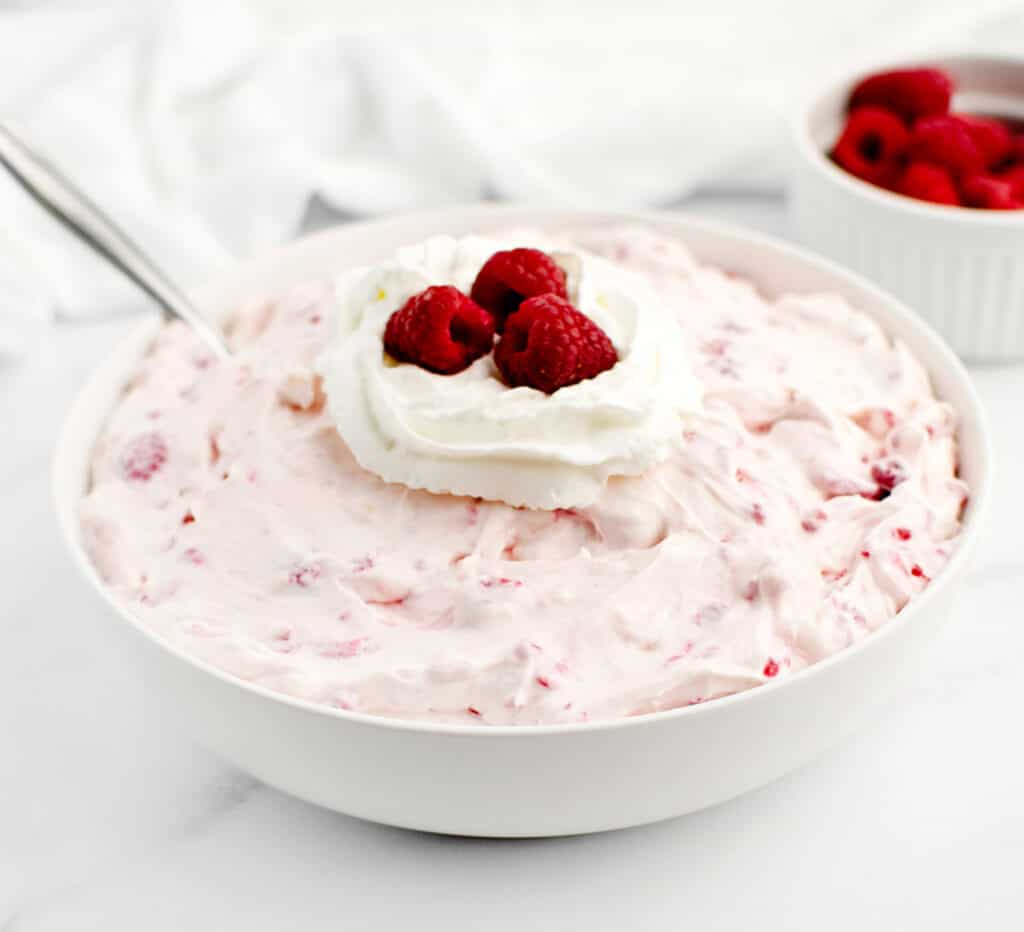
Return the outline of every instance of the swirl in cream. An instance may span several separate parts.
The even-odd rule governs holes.
[[[396,364],[382,350],[382,335],[389,316],[415,294],[432,285],[451,284],[468,292],[481,265],[505,244],[478,237],[455,238],[443,236],[400,250],[394,260],[347,275],[337,285],[338,314],[334,339],[318,361],[331,414],[343,439],[362,467],[389,481],[411,488],[474,497],[538,509],[576,508],[594,502],[610,476],[637,476],[668,457],[681,441],[685,415],[700,409],[701,389],[688,363],[679,327],[643,280],[604,260],[577,250],[558,257],[570,268],[570,288],[575,305],[603,328],[619,353],[619,362],[605,373],[547,395],[530,387],[508,388],[488,355],[457,375],[438,375],[411,364]]]

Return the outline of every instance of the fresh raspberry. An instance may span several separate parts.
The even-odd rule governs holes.
[[[975,144],[982,152],[986,167],[993,168],[1003,163],[1010,155],[1013,143],[1009,128],[1000,120],[995,118],[965,114],[957,114],[953,116],[964,125]]]
[[[1012,210],[1024,207],[1024,202],[1018,199],[1014,182],[995,176],[980,174],[963,179],[962,190],[965,205],[972,207],[995,210]]]
[[[552,294],[527,299],[507,320],[505,331],[497,345],[494,356],[495,364],[511,386],[529,386],[551,394],[559,389],[593,377],[615,365],[618,360],[616,350],[602,329],[563,298]]]
[[[129,480],[147,482],[161,469],[168,457],[168,448],[163,436],[155,432],[148,432],[136,436],[125,446],[120,459],[120,466],[124,477]]]
[[[906,196],[939,204],[952,205],[959,205],[961,201],[955,183],[949,171],[943,167],[926,162],[913,162],[905,170],[896,186],[896,190]]]
[[[856,85],[850,97],[850,108],[854,109],[866,105],[882,107],[892,111],[909,121],[922,117],[948,113],[954,83],[947,74],[937,69],[922,68],[890,71],[869,76]]]
[[[862,107],[852,112],[832,154],[835,161],[852,174],[871,183],[888,186],[896,182],[900,169],[900,159],[907,145],[909,134],[899,118],[887,111],[876,107]]]
[[[436,373],[451,374],[461,371],[492,349],[495,322],[489,313],[453,286],[433,286],[413,296],[388,319],[384,336],[384,348],[396,360],[413,363]]]
[[[947,168],[954,172],[962,175],[980,172],[984,169],[985,157],[966,126],[959,118],[947,115],[922,118],[914,124],[907,151],[909,159],[930,162]]]
[[[313,584],[322,575],[322,565],[318,562],[297,562],[290,571],[288,578],[290,583],[305,588]]]
[[[471,290],[471,298],[494,315],[497,332],[502,332],[506,320],[526,299],[546,294],[553,294],[567,300],[566,273],[545,252],[530,248],[518,248],[495,253],[480,269]]]

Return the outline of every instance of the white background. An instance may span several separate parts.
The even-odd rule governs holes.
[[[47,324],[23,359],[0,361],[0,802],[0,931],[240,929],[707,930],[1015,930],[1024,927],[1024,701],[1020,684],[1024,670],[1024,557],[1019,550],[1024,509],[1018,465],[1024,456],[1024,367],[972,368],[993,419],[999,467],[994,514],[957,609],[926,662],[882,721],[826,757],[769,787],[707,812],[660,825],[587,838],[506,842],[435,837],[368,825],[282,796],[219,762],[154,714],[113,621],[74,573],[58,537],[48,495],[48,463],[57,427],[79,383],[133,320],[122,317]],[[701,193],[684,208],[787,235],[783,196],[769,187],[740,195]],[[668,5],[639,3],[596,17],[602,42],[647,16],[655,30]],[[332,6],[318,0],[264,0],[262,15],[284,30]],[[705,19],[720,33],[745,27],[742,3],[726,0],[687,20],[695,31]],[[588,16],[576,3],[555,13],[551,45]],[[329,16],[361,23],[365,7],[339,3]],[[480,17],[481,4],[449,2],[444,9],[463,18]],[[409,5],[384,2],[375,13],[408,19]],[[779,36],[800,26],[784,9],[775,22]],[[907,4],[926,28],[925,4]],[[536,3],[517,7],[524,19],[539,13]],[[754,25],[772,21],[762,5]],[[0,233],[17,233],[1,216]]]

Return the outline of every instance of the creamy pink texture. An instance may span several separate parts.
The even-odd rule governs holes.
[[[695,264],[679,245],[632,228],[576,236],[574,242],[646,276],[677,317],[706,396],[675,455],[641,477],[612,479],[595,505],[574,511],[535,511],[389,486],[356,464],[327,416],[312,365],[328,336],[329,286],[311,286],[238,316],[231,338],[238,352],[229,364],[216,364],[182,326],[166,327],[115,409],[95,451],[91,489],[81,505],[88,552],[117,597],[150,628],[181,649],[244,679],[319,703],[395,717],[474,723],[580,722],[658,711],[722,696],[791,674],[863,638],[890,619],[942,569],[955,545],[967,489],[956,476],[955,416],[935,398],[920,363],[835,295],[794,296],[766,302],[750,284]]]

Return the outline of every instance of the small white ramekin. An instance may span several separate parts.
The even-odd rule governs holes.
[[[868,277],[903,300],[941,332],[953,349],[967,361],[1024,359],[1024,211],[993,211],[935,205],[905,197],[864,182],[836,166],[826,155],[838,137],[845,117],[847,100],[852,87],[866,74],[895,67],[937,66],[949,72],[958,86],[953,109],[1020,117],[1024,112],[1024,59],[974,55],[947,55],[919,61],[882,64],[852,72],[818,89],[796,115],[793,130],[795,148],[790,181],[789,201],[794,231],[801,242]]]

